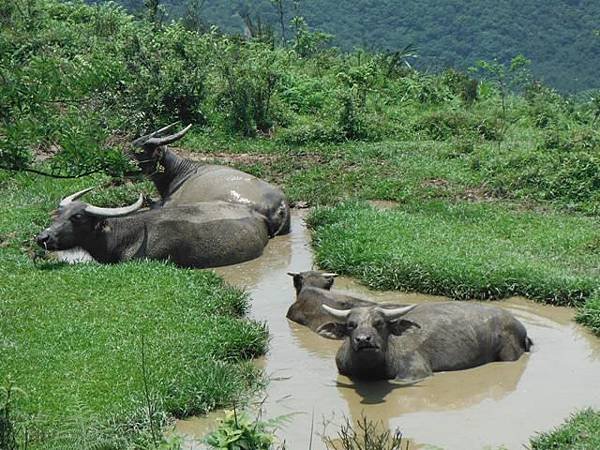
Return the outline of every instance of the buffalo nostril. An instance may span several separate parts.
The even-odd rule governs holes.
[[[45,245],[49,239],[49,234],[45,232],[41,232],[36,238],[37,243],[41,246],[45,246]]]

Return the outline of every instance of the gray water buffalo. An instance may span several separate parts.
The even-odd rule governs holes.
[[[37,243],[48,250],[66,250],[80,246],[101,263],[115,263],[136,259],[170,260],[179,266],[201,268],[222,266],[246,261],[260,256],[268,240],[266,219],[246,206],[223,202],[207,202],[190,205],[136,212],[142,206],[142,195],[134,205],[121,208],[101,208],[76,200],[91,189],[85,189],[67,197],[61,201],[52,224],[37,236]]]
[[[132,144],[141,150],[134,153],[142,172],[152,179],[161,197],[161,206],[172,206],[217,200],[248,205],[267,218],[270,236],[286,234],[290,232],[290,212],[288,202],[280,189],[250,174],[223,165],[211,165],[182,158],[165,146],[184,136],[191,126],[169,136],[157,137],[175,124],[172,124],[155,132],[137,139]]]
[[[396,308],[401,304],[380,304],[340,292],[334,292],[330,291],[337,273],[323,273],[315,271],[307,271],[303,272],[287,272],[292,277],[296,293],[296,301],[289,307],[286,317],[293,321],[306,326],[316,332],[321,325],[331,322],[331,316],[321,308],[323,304],[336,309],[345,310],[360,306],[364,307],[379,305],[384,308]],[[336,336],[327,336],[333,338]]]
[[[346,338],[335,357],[339,373],[358,379],[386,379],[419,380],[439,371],[462,370],[495,361],[514,361],[530,348],[531,342],[523,325],[509,312],[498,307],[461,302],[448,302],[414,305],[388,310],[377,307],[362,307],[345,310],[334,309],[324,304],[323,308],[336,320],[321,326],[317,332],[327,337]]]

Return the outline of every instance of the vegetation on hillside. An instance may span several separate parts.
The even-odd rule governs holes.
[[[430,0],[389,0],[338,2],[331,0],[250,0],[240,1],[218,0],[160,0],[172,17],[196,17],[195,22],[217,25],[227,32],[244,33],[249,20],[269,26],[278,37],[281,33],[280,3],[284,14],[283,28],[287,39],[293,38],[294,26],[288,22],[296,15],[301,14],[314,29],[332,35],[331,44],[348,51],[358,47],[394,52],[412,44],[417,47],[419,57],[411,61],[417,67],[439,70],[448,66],[465,70],[481,59],[488,60],[495,58],[507,63],[515,54],[522,53],[533,61],[532,69],[535,76],[550,85],[566,92],[600,88],[596,73],[600,72],[600,40],[593,34],[600,26],[600,3],[593,1],[532,0],[525,2],[514,0],[500,2],[489,0],[465,2],[453,0],[434,1]],[[133,11],[144,6],[142,0],[118,0]]]
[[[251,40],[188,30],[180,23],[164,26],[154,15],[148,20],[136,20],[114,5],[90,6],[49,1],[11,0],[3,4],[0,57],[1,92],[4,102],[0,111],[0,158],[2,167],[31,168],[73,177],[98,170],[119,176],[132,170],[123,151],[129,137],[176,120],[195,125],[197,143],[209,149],[245,137],[259,137],[255,145],[284,155],[314,153],[316,159],[334,169],[344,185],[330,201],[358,189],[360,196],[401,200],[427,190],[415,189],[413,182],[405,182],[416,170],[424,183],[440,177],[449,191],[475,189],[487,195],[553,203],[567,209],[596,214],[599,206],[600,164],[598,159],[600,96],[578,102],[527,78],[522,58],[519,78],[511,72],[512,65],[490,64],[481,66],[489,81],[480,85],[466,74],[451,70],[435,76],[408,69],[401,56],[358,52],[344,56],[318,46],[321,39],[300,26],[294,47],[273,47],[270,35],[259,34]],[[334,182],[332,187],[299,185],[296,179],[291,191],[317,197],[301,199],[326,201],[325,190],[338,191]],[[312,163],[303,178],[312,177],[312,185],[330,178],[319,174],[320,166]],[[395,142],[390,145],[345,145],[350,142]],[[525,94],[513,95],[504,88],[510,82]]]

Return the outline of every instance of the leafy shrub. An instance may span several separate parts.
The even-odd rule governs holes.
[[[450,90],[454,96],[459,97],[466,106],[471,106],[478,98],[478,87],[479,83],[478,80],[471,78],[465,73],[452,69],[448,69],[441,74],[442,81]]]
[[[220,421],[220,426],[206,438],[206,443],[215,449],[224,450],[252,449],[253,450],[270,450],[274,448],[275,438],[274,431],[277,427],[277,421],[264,421],[257,419],[252,419],[246,412],[239,412],[235,410],[227,412],[225,418]]]
[[[279,95],[284,102],[294,111],[298,113],[312,114],[322,109],[330,98],[334,92],[333,87],[326,84],[328,84],[325,80],[318,78],[312,78],[305,75],[301,75],[296,77],[287,76],[283,81],[284,85],[281,89]]]
[[[224,83],[224,88],[220,96],[226,108],[231,128],[245,136],[254,136],[257,131],[267,133],[273,125],[272,99],[280,78],[278,65],[277,54],[264,44],[255,42],[242,42],[238,40],[222,39],[217,48],[220,57],[217,66]]]

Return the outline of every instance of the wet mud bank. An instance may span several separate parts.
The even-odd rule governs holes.
[[[264,394],[263,414],[268,418],[292,414],[291,422],[279,432],[290,450],[309,448],[311,424],[314,420],[313,450],[324,448],[319,435],[323,433],[334,434],[345,415],[355,420],[364,414],[393,428],[397,427],[414,442],[413,448],[426,444],[449,449],[479,449],[487,447],[521,448],[535,432],[545,431],[559,424],[576,409],[590,406],[600,408],[600,340],[572,321],[574,310],[535,303],[524,299],[515,298],[494,303],[513,312],[525,325],[534,343],[532,351],[516,362],[491,364],[463,371],[438,373],[417,385],[402,387],[390,382],[357,383],[337,373],[334,357],[341,342],[324,339],[306,328],[287,320],[285,315],[296,294],[287,271],[304,271],[313,267],[310,238],[303,221],[307,211],[295,211],[292,233],[271,240],[263,256],[253,261],[216,270],[229,282],[248,290],[252,297],[252,318],[268,323],[271,336],[269,353],[259,362],[271,380]],[[335,288],[381,301],[414,302],[433,302],[447,300],[442,297],[371,291],[344,277],[336,279]],[[204,418],[193,418],[178,422],[177,430],[187,436],[191,448],[203,448],[193,442],[213,427],[220,413],[216,412]]]

